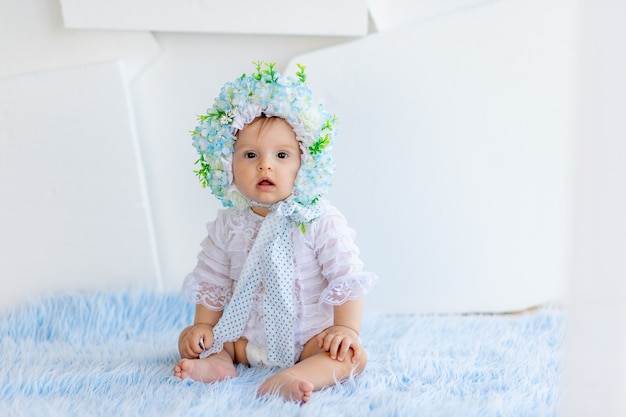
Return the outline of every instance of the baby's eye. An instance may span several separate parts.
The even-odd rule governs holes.
[[[256,153],[254,152],[245,152],[244,157],[248,159],[252,159],[256,157]]]
[[[288,156],[289,155],[285,152],[278,152],[277,155],[278,158],[283,159],[287,158]]]

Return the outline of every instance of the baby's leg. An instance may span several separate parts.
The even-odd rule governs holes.
[[[228,377],[236,377],[237,373],[233,363],[233,359],[230,355],[226,348],[220,352],[203,359],[181,359],[174,368],[174,376],[183,379],[190,378],[199,382],[212,382],[222,380]]]
[[[311,398],[312,392],[334,384],[335,382],[346,379],[352,374],[360,373],[366,367],[366,356],[364,351],[358,363],[352,363],[352,351],[350,350],[343,361],[331,359],[328,352],[324,351],[318,347],[316,337],[306,344],[301,356],[302,360],[293,366],[280,372],[266,380],[257,391],[262,395],[271,394],[277,394],[291,401],[305,403]]]

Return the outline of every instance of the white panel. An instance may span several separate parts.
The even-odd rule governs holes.
[[[120,59],[145,59],[158,52],[158,45],[149,33],[133,32],[115,32],[94,30],[86,31],[64,29],[59,2],[48,0],[23,0],[17,1],[1,0],[0,17],[0,77],[12,75],[59,68],[89,63]]]
[[[445,14],[458,12],[471,7],[481,6],[486,3],[500,0],[367,0],[369,11],[378,31],[386,31],[411,22],[433,18]]]
[[[366,0],[318,0],[314,1],[272,0],[261,1],[253,0],[240,0],[236,2],[228,2],[219,0],[135,0],[131,2],[124,0],[61,0],[65,25],[70,28],[123,29],[134,30],[260,34],[276,34],[362,36],[367,33],[367,13]]]
[[[396,30],[377,34],[356,42],[296,57],[287,72],[293,72],[297,61],[309,66],[311,86],[322,95],[340,119],[341,130],[336,148],[338,174],[329,198],[343,211],[356,231],[366,265],[380,274],[382,280],[367,302],[383,312],[460,311],[498,311],[522,308],[563,297],[567,267],[567,246],[570,219],[575,51],[576,2],[565,0],[504,0]]]
[[[626,3],[620,0],[584,0],[581,12],[581,27],[580,92],[578,114],[578,163],[574,219],[571,296],[568,329],[566,373],[563,417],[595,416],[620,417],[626,415],[626,306],[626,120],[626,42]]]
[[[0,271],[1,282],[0,307],[6,308],[30,297],[52,292],[138,287],[156,287],[158,283],[144,200],[142,196],[126,92],[119,68],[115,62],[31,75],[10,77],[0,80]]]

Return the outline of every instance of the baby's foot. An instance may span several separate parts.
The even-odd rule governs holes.
[[[174,367],[174,376],[181,379],[191,378],[192,379],[199,382],[210,382],[219,381],[229,377],[233,377],[237,376],[234,366],[221,363],[221,361],[214,360],[215,358],[210,357],[205,359],[181,359],[178,364]]]
[[[271,377],[262,384],[258,390],[259,395],[279,395],[287,400],[299,403],[305,403],[310,400],[314,385],[308,381],[283,371]]]

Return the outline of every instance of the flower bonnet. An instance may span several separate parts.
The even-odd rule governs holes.
[[[193,144],[200,158],[195,162],[201,167],[195,172],[204,187],[208,187],[215,196],[227,207],[247,207],[250,203],[238,190],[233,182],[232,157],[237,133],[257,117],[261,116],[282,118],[293,128],[301,150],[301,164],[294,185],[293,197],[296,202],[305,205],[315,204],[327,191],[331,184],[334,168],[331,152],[336,132],[336,117],[328,113],[321,104],[316,103],[313,99],[311,90],[306,83],[305,67],[298,64],[298,71],[295,78],[283,76],[274,70],[275,63],[255,62],[256,70],[252,75],[244,74],[235,80],[224,85],[212,106],[205,114],[198,117],[199,122],[193,131]]]

